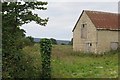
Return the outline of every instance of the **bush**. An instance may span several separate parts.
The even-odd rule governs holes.
[[[51,40],[44,38],[46,39],[41,39],[40,44],[40,48],[41,46],[40,51],[41,55],[42,67],[42,78],[50,78],[51,76],[51,70],[50,66],[51,60],[50,61],[51,55],[51,51],[52,47]]]
[[[28,37],[24,37],[18,40],[16,40],[16,45],[21,49],[26,46],[33,46],[34,44],[33,40],[32,42],[31,39]]]
[[[61,43],[61,45],[67,45],[65,43]]]
[[[23,46],[23,47],[28,46],[32,46],[36,43],[34,43],[34,38],[31,37],[31,36],[27,36],[29,37],[22,38],[22,42],[20,44],[24,45]]]

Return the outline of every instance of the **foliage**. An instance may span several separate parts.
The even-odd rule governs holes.
[[[16,24],[16,28],[18,26],[24,25],[22,24],[28,23],[32,21],[34,21],[39,24],[45,26],[47,23],[48,19],[43,19],[37,16],[39,15],[37,14],[32,13],[32,10],[38,9],[41,10],[46,10],[47,8],[42,7],[45,5],[47,5],[47,2],[36,1],[34,2],[25,2],[24,4],[20,2],[6,2],[2,3],[2,8],[3,6],[2,11],[2,15],[4,19],[5,19],[7,20],[2,23],[5,23],[10,22],[12,20],[14,21],[10,24],[14,24],[12,23]]]
[[[34,44],[34,38],[30,36],[26,37],[25,38],[23,42],[25,47],[26,46],[33,46]]]
[[[29,37],[25,37],[28,38],[33,44],[34,42],[34,38],[31,36],[27,36]]]
[[[43,6],[48,4],[47,3],[47,2],[36,1],[34,2],[22,2],[24,3],[18,2],[2,2],[2,45],[3,43],[2,48],[2,53],[3,55],[2,54],[3,69],[2,67],[3,71],[3,75],[4,75],[4,72],[9,72],[7,76],[4,76],[2,77],[5,78],[17,78],[20,73],[22,69],[23,68],[19,66],[22,65],[23,62],[21,62],[22,53],[22,49],[24,46],[23,42],[25,38],[25,33],[24,35],[25,31],[24,30],[19,28],[21,26],[26,23],[28,23],[32,21],[35,21],[36,23],[41,25],[44,26],[47,24],[48,19],[43,19],[36,14],[32,13],[32,10],[38,9],[39,10],[44,10],[48,9]]]
[[[61,43],[61,45],[67,45],[65,43]]]
[[[44,38],[46,39],[41,39],[40,44],[40,48],[41,46],[40,50],[41,54],[42,68],[42,78],[50,78],[51,76],[51,69],[50,64],[51,60],[50,62],[51,54],[52,47],[51,40]]]
[[[52,43],[53,44],[57,44],[57,43],[56,39],[52,38],[50,38],[50,39]]]

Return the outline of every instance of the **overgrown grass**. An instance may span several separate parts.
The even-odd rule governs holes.
[[[84,54],[81,52],[73,52],[72,47],[73,46],[67,45],[53,45],[52,53],[51,58],[52,76],[54,78],[114,78],[118,77],[118,56],[119,52],[117,52],[117,51],[113,53],[114,52],[106,52],[108,53],[104,55],[100,55],[88,54]],[[31,73],[29,72],[25,75],[29,77],[29,74],[31,74],[30,76],[32,77],[36,77],[36,78],[40,77],[41,71],[41,62],[40,57],[39,44],[36,44],[32,47],[26,47],[24,48],[25,54],[25,58],[28,62],[28,64],[25,64],[30,66],[27,68],[33,69]]]
[[[35,44],[34,46],[28,46],[23,49],[24,53],[24,55],[23,60],[24,58],[23,62],[28,63],[24,65],[26,65],[26,72],[23,73],[24,75],[23,74],[24,78],[39,78],[41,75],[41,60],[40,51],[39,44]]]

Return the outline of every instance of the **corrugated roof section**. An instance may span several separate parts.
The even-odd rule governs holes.
[[[120,29],[120,22],[119,24],[120,21],[117,19],[119,18],[117,13],[110,13],[106,12],[94,11],[89,11],[85,10],[86,13],[89,17],[97,29],[105,29],[112,30],[116,30]]]

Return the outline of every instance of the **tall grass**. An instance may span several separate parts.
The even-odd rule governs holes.
[[[108,53],[104,55],[99,55],[89,54],[84,54],[81,52],[73,52],[72,47],[73,46],[67,45],[53,45],[52,52],[51,66],[52,68],[52,78],[114,78],[118,77],[118,56],[119,52],[117,51],[113,53],[114,52],[108,52]],[[29,71],[31,72],[26,73],[26,78],[27,76],[28,78],[30,73],[31,75],[29,76],[34,77],[36,78],[40,77],[41,71],[41,64],[40,55],[41,57],[39,50],[39,44],[36,44],[32,47],[25,47],[24,50],[25,58],[27,62],[28,60],[28,64],[24,64],[29,66],[27,67],[33,70]]]
[[[35,46],[28,46],[23,49],[24,51],[24,52],[23,62],[28,63],[23,65],[27,65],[26,66],[25,70],[26,69],[24,73],[22,73],[24,79],[25,78],[37,78],[41,77],[41,57],[39,49],[40,51],[40,49],[38,44],[33,45]]]

